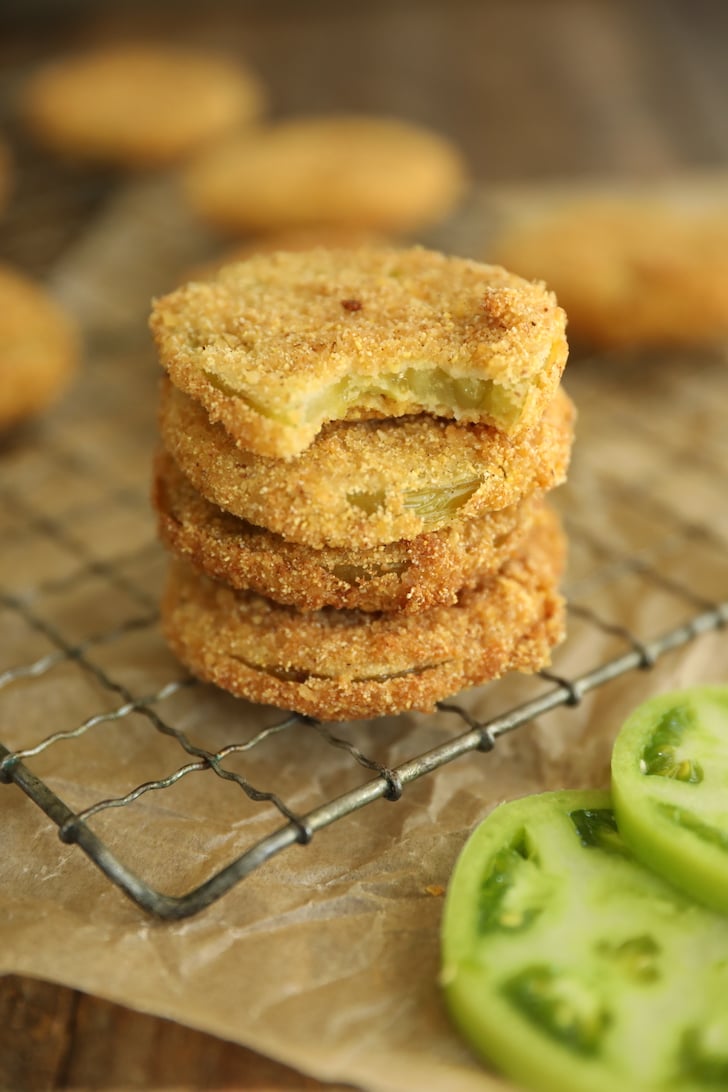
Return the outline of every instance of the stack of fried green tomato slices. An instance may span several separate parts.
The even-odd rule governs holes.
[[[442,983],[452,1018],[474,1048],[507,1076],[527,1087],[558,1092],[705,1092],[728,1088],[728,836],[728,687],[704,687],[660,696],[639,707],[624,724],[613,750],[612,791],[564,791],[540,794],[501,805],[475,830],[459,857],[447,892],[442,937]]]

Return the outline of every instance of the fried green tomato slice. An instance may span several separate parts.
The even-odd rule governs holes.
[[[218,231],[233,235],[261,238],[280,231],[319,227],[413,234],[446,218],[464,195],[468,185],[468,172],[462,153],[453,141],[430,129],[397,117],[336,112],[319,115],[297,116],[245,128],[207,146],[192,158],[182,176],[182,192],[194,213]]]
[[[487,424],[516,437],[535,426],[555,393],[567,359],[564,312],[543,285],[517,278],[506,270],[416,247],[406,249],[379,247],[332,250],[321,247],[306,251],[262,254],[222,269],[215,278],[187,284],[155,302],[150,322],[162,365],[176,386],[201,403],[214,423],[219,421],[241,449],[270,457],[290,459],[307,448],[327,422],[362,417],[392,418],[424,412],[462,422]]]
[[[728,1086],[728,920],[699,905],[637,862],[620,834],[609,793],[598,791],[563,791],[532,796],[501,805],[471,835],[456,864],[447,893],[442,931],[442,985],[453,1020],[477,1052],[514,1081],[547,1092],[707,1092]]]
[[[45,410],[57,400],[68,386],[78,368],[81,352],[81,337],[75,321],[41,283],[10,264],[2,262],[0,266],[0,432]]]
[[[355,549],[371,548],[444,528],[456,520],[468,519],[518,503],[527,495],[554,488],[564,480],[571,451],[575,410],[564,390],[560,389],[536,428],[516,442],[485,425],[464,425],[423,415],[384,421],[331,422],[307,450],[294,460],[284,461],[242,452],[219,424],[212,424],[200,404],[164,380],[161,385],[159,419],[163,445],[198,492],[211,503],[255,525],[315,549],[327,546]]]
[[[624,838],[641,861],[699,901],[728,914],[728,686],[697,687],[663,695],[641,704],[628,718],[615,741],[612,760],[612,787],[614,804]]]
[[[172,561],[161,609],[163,630],[171,649],[193,674],[242,698],[328,720],[362,719],[414,710],[432,712],[436,702],[469,686],[482,685],[510,671],[532,672],[548,665],[551,650],[564,636],[564,603],[556,588],[564,565],[565,541],[557,515],[543,505],[530,532],[514,555],[498,570],[462,592],[455,603],[415,613],[392,611],[377,614],[330,608],[304,612],[250,592],[239,591],[209,579],[178,558]]]
[[[20,90],[18,107],[24,125],[34,139],[50,151],[75,159],[127,169],[160,169],[180,163],[204,145],[222,138],[226,133],[252,125],[265,110],[266,92],[256,75],[244,65],[203,48],[155,44],[118,44],[58,56],[38,68]]]
[[[496,572],[519,549],[543,506],[542,494],[531,495],[518,504],[445,527],[437,531],[366,550],[325,547],[319,549],[298,545],[218,509],[200,495],[164,451],[155,458],[153,502],[157,512],[159,537],[172,553],[187,559],[198,570],[237,589],[248,590],[302,610],[319,610],[325,607],[372,612],[401,610],[415,613],[434,606],[454,604],[464,588],[473,586],[489,573]]]

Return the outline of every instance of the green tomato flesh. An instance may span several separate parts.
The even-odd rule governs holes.
[[[699,687],[663,695],[641,704],[626,721],[615,742],[612,759],[612,789],[615,812],[624,838],[638,859],[702,903],[728,914],[728,687]]]
[[[682,894],[636,861],[620,836],[609,793],[564,791],[530,796],[500,806],[474,831],[457,861],[446,896],[442,933],[442,985],[451,1017],[476,1051],[509,1077],[531,1088],[553,1092],[707,1092],[728,1087],[728,922]]]

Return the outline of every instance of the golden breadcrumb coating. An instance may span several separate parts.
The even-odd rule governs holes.
[[[74,321],[51,296],[43,286],[23,273],[4,263],[0,265],[0,429],[43,410],[58,397],[70,380],[78,365],[80,352],[80,336]]]
[[[230,233],[264,232],[321,224],[366,228],[387,233],[412,231],[441,220],[454,208],[466,189],[467,173],[463,157],[454,144],[437,133],[400,119],[355,115],[292,118],[237,135],[203,152],[189,167],[184,178],[184,192],[191,208],[208,223]]]
[[[420,611],[436,605],[454,603],[460,591],[486,573],[498,569],[515,551],[528,532],[543,501],[540,494],[497,512],[486,512],[470,520],[458,521],[442,530],[367,550],[324,548],[318,550],[290,543],[279,536],[248,523],[212,505],[197,492],[166,453],[160,452],[155,461],[153,496],[161,541],[173,552],[186,559],[198,570],[235,588],[254,591],[277,602],[310,611],[329,606],[370,612],[395,610]]]
[[[187,47],[131,44],[107,47],[58,59],[36,71],[22,91],[20,106],[25,123],[38,141],[65,155],[131,168],[162,167],[182,160],[201,145],[259,117],[264,107],[265,94],[257,77],[244,66],[217,55]]]
[[[364,549],[419,535],[489,511],[508,507],[532,492],[549,490],[564,481],[572,447],[574,408],[561,388],[535,428],[515,440],[485,425],[458,424],[424,414],[396,419],[337,422],[326,426],[311,446],[295,459],[285,461],[240,451],[220,424],[212,424],[201,406],[166,380],[162,381],[159,419],[163,445],[195,488],[211,503],[293,542],[320,548],[324,546]]]
[[[476,587],[463,592],[455,605],[432,608],[417,614],[398,612],[375,614],[328,609],[306,613],[276,604],[251,592],[237,592],[202,575],[180,560],[173,561],[162,606],[163,630],[172,650],[194,674],[248,700],[287,708],[325,720],[365,718],[411,710],[431,711],[435,703],[467,686],[479,685],[510,670],[533,671],[548,664],[551,649],[563,636],[563,603],[555,588],[562,569],[565,546],[557,518],[544,508],[519,553]]]
[[[728,200],[682,203],[678,198],[639,192],[578,198],[513,224],[492,247],[489,256],[527,277],[542,277],[556,293],[569,318],[570,341],[585,347],[604,348],[705,344],[728,337]]]
[[[398,416],[424,412],[468,422],[486,422],[513,436],[532,429],[553,397],[566,362],[565,317],[553,294],[500,268],[420,248],[376,248],[277,252],[226,267],[212,280],[190,283],[155,301],[150,322],[161,362],[176,385],[202,403],[213,421],[220,421],[240,447],[268,456],[289,458],[305,450],[326,422],[356,416]]]

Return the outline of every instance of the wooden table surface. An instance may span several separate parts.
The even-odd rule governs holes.
[[[728,164],[728,4],[706,0],[459,0],[376,0],[363,4],[335,4],[326,0],[188,4],[159,3],[89,4],[18,0],[4,3],[0,17],[0,64],[4,87],[13,85],[20,70],[67,48],[128,33],[238,47],[269,84],[275,114],[338,110],[384,111],[428,124],[450,135],[464,150],[476,179],[487,183],[556,178],[660,175],[675,167],[707,167]],[[0,1088],[21,1092],[28,1089],[243,1089],[330,1088],[240,1047],[49,983],[11,977],[0,980]],[[62,233],[44,254],[28,255],[27,265],[40,269],[51,264],[63,245]],[[23,257],[15,232],[13,257]]]

